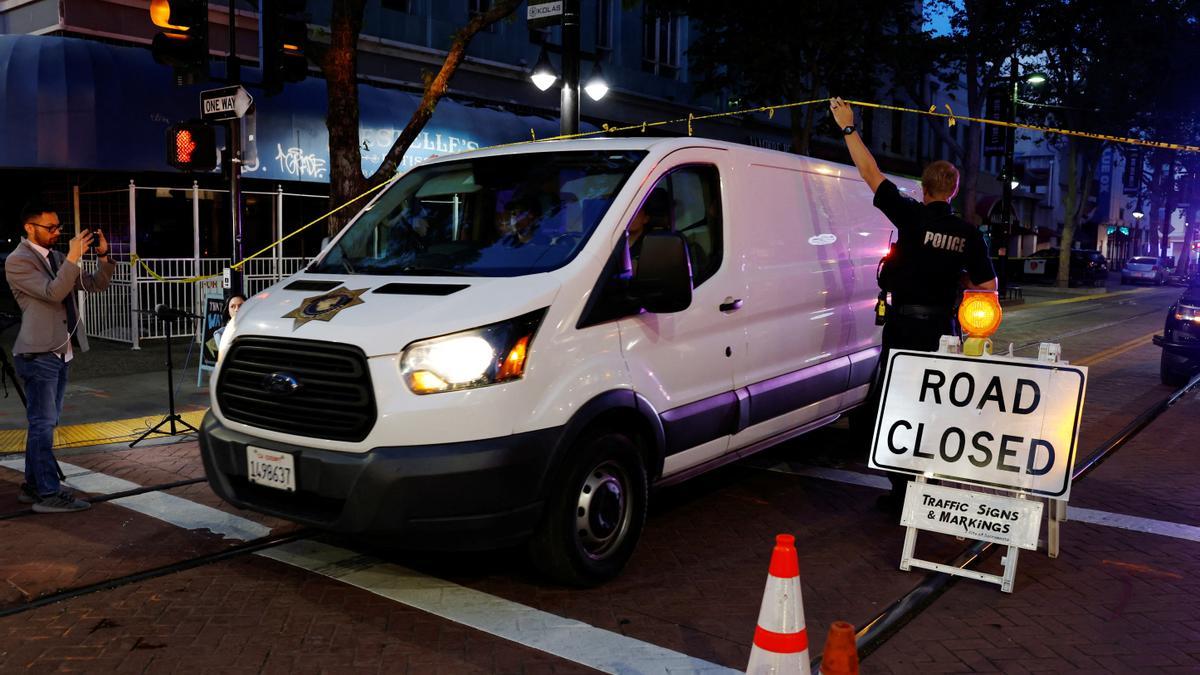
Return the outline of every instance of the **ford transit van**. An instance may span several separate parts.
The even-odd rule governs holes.
[[[630,557],[642,529],[651,487],[685,479],[834,421],[863,402],[879,355],[880,331],[873,322],[877,266],[893,228],[871,204],[873,194],[851,167],[750,147],[695,138],[549,142],[449,156],[420,164],[383,189],[305,270],[250,298],[225,334],[200,441],[207,476],[216,493],[232,504],[334,531],[381,536],[411,547],[484,548],[527,543],[537,566],[562,582],[591,585],[614,577]]]

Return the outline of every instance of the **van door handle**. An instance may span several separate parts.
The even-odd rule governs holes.
[[[743,302],[742,299],[727,298],[726,302],[722,303],[719,307],[719,311],[727,313],[739,310],[742,306]]]

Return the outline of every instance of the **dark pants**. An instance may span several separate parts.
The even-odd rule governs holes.
[[[957,323],[952,314],[936,317],[914,317],[901,315],[893,309],[889,314],[883,329],[881,354],[878,368],[867,399],[867,405],[873,416],[878,414],[879,405],[886,374],[885,370],[890,351],[894,349],[904,349],[924,351],[937,351],[942,335],[959,335]],[[910,475],[896,472],[888,472],[888,477],[892,484],[892,494],[902,498],[907,483],[913,479]]]
[[[63,359],[54,354],[40,354],[32,357],[19,355],[14,359],[15,370],[23,381],[27,399],[27,412],[28,430],[25,451],[25,480],[39,496],[48,497],[57,494],[60,488],[57,466],[53,454],[54,431],[60,420],[69,366]]]

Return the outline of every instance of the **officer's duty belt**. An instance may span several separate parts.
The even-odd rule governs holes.
[[[925,319],[943,319],[948,318],[953,315],[953,310],[939,306],[920,305],[912,304],[895,305],[892,309],[898,315],[912,318]]]

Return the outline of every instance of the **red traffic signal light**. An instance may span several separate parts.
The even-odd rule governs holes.
[[[151,0],[149,12],[152,23],[163,30],[154,37],[152,45],[153,54],[156,61],[174,68],[178,77],[193,82],[207,79],[208,49],[208,0]]]
[[[212,171],[217,166],[217,148],[214,128],[202,123],[190,122],[173,125],[168,128],[166,138],[166,160],[169,165],[180,170],[194,172],[203,172]]]

